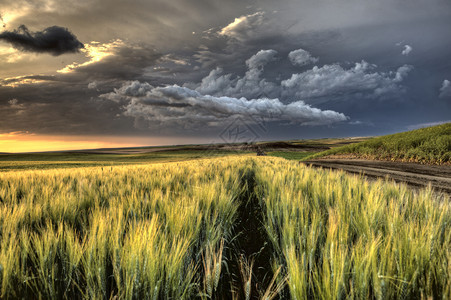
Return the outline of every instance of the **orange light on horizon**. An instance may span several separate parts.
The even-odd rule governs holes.
[[[78,136],[40,135],[32,134],[25,132],[9,132],[11,133],[0,134],[0,152],[17,153],[35,152],[56,151],[108,148],[118,148],[167,145],[189,143],[190,139],[183,139],[171,137],[129,137],[107,136]]]

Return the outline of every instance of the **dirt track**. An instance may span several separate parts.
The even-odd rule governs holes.
[[[316,160],[306,161],[303,163],[316,167],[320,167],[334,169],[341,169],[348,172],[357,174],[361,173],[370,178],[385,178],[386,176],[398,182],[404,182],[411,186],[419,188],[425,187],[430,183],[433,188],[438,191],[445,192],[451,196],[451,166],[424,165],[413,163],[407,163],[383,161],[375,161],[359,159],[320,159]]]

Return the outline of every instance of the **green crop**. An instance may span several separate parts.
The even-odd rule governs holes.
[[[278,157],[231,157],[149,165],[72,168],[45,170],[13,171],[0,173],[0,298],[75,299],[208,299],[216,298],[275,299],[279,297],[297,299],[449,299],[451,295],[451,208],[447,196],[434,193],[431,189],[417,191],[383,180],[368,182],[363,177],[347,175],[343,172],[314,169]],[[263,220],[257,224],[267,241],[262,247],[272,246],[271,256],[263,266],[256,253],[245,256],[246,242],[255,232],[248,232],[249,237],[244,237],[237,232],[238,216],[244,212],[257,212],[262,211]],[[262,269],[266,270],[268,279],[263,286],[255,273]],[[255,202],[243,198],[257,196]]]
[[[331,149],[314,155],[308,158],[313,158],[331,155],[351,154],[364,158],[388,160],[395,160],[424,163],[439,164],[449,164],[451,161],[451,122],[446,124],[385,136],[378,137],[362,142]]]

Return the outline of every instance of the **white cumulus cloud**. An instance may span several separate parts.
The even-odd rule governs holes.
[[[296,49],[298,50],[291,51],[288,56],[293,65],[304,66],[309,64],[318,62],[320,60],[317,58],[312,56],[308,51],[301,49]]]
[[[273,83],[261,78],[266,64],[276,60],[277,51],[269,49],[271,50],[261,50],[246,61],[248,69],[244,76],[245,77],[237,77],[229,74],[222,75],[223,71],[221,68],[217,68],[211,71],[208,76],[202,79],[200,86],[196,88],[197,91],[204,94],[219,96],[244,97],[249,99],[257,97],[261,95],[271,96],[278,91],[278,87]]]
[[[403,55],[407,55],[405,56],[409,55],[409,53],[414,49],[409,45],[404,45],[404,48],[402,52],[400,53]]]
[[[407,74],[412,68],[411,66],[403,66],[398,69],[392,77],[393,72],[387,73],[375,71],[376,65],[370,64],[365,61],[359,63],[355,63],[354,68],[346,69],[338,64],[325,65],[321,67],[316,66],[311,69],[299,74],[294,74],[289,78],[281,82],[285,94],[294,96],[300,99],[306,99],[322,97],[331,97],[350,96],[356,94],[373,97],[392,92],[399,92],[402,88],[397,84],[404,79]]]
[[[442,87],[440,89],[440,94],[439,96],[440,98],[451,97],[451,82],[449,80],[445,79],[442,84]]]
[[[332,98],[341,97],[358,96],[366,98],[374,98],[390,94],[394,96],[406,91],[401,84],[414,67],[410,65],[403,65],[394,71],[380,72],[376,71],[377,66],[364,61],[357,63],[352,67],[347,69],[338,64],[325,65],[321,67],[316,66],[301,73],[292,74],[290,78],[277,82],[268,81],[263,76],[265,66],[276,59],[277,52],[273,50],[261,50],[246,61],[248,69],[243,77],[232,74],[224,74],[223,68],[214,68],[195,89],[202,94],[206,95],[235,97],[236,98],[244,97],[248,99],[254,99],[263,97],[272,98],[278,98],[284,101],[304,100],[306,101],[320,98],[332,100]],[[297,61],[300,65],[309,59],[311,63],[316,59],[308,53],[304,53],[301,48],[290,53],[289,57],[291,61]]]
[[[411,65],[404,65],[400,67],[399,67],[396,72],[395,75],[394,82],[402,82],[407,76],[409,72],[413,70],[413,66]]]

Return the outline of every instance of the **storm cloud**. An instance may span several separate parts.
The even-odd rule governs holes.
[[[23,51],[41,53],[48,53],[54,56],[58,56],[62,54],[79,52],[84,46],[77,38],[77,37],[66,28],[55,26],[48,27],[42,31],[32,32],[23,24],[13,31],[3,31],[0,35],[0,39],[9,43],[15,48]]]
[[[451,26],[451,2],[442,0],[413,1],[383,0],[370,2],[361,0],[337,1],[273,0],[188,1],[86,0],[76,2],[65,0],[5,1],[1,12],[4,22],[0,23],[0,109],[3,113],[0,119],[0,131],[28,131],[37,133],[155,135],[217,137],[218,125],[234,118],[250,119],[267,118],[271,123],[262,139],[269,139],[364,135],[375,135],[404,130],[410,125],[448,120],[451,110],[450,80],[451,42],[447,28]],[[62,46],[51,46],[51,39],[65,41]],[[273,112],[268,115],[254,107],[264,107]],[[56,34],[50,28],[58,23]],[[14,105],[10,102],[13,98],[19,101]]]
[[[100,97],[122,104],[124,108],[123,115],[146,120],[150,126],[160,125],[169,126],[182,126],[186,128],[199,129],[203,126],[221,126],[237,117],[241,118],[244,122],[255,123],[259,120],[264,120],[268,122],[286,122],[299,125],[327,125],[344,121],[348,119],[344,114],[329,110],[321,110],[310,106],[301,101],[292,102],[288,104],[284,104],[277,99],[262,98],[258,99],[235,98],[226,96],[220,97],[202,94],[197,91],[175,85],[163,87],[153,87],[149,84],[135,81],[126,84],[112,93],[104,94]]]
[[[313,102],[320,97],[329,101],[346,96],[348,101],[353,100],[348,97],[358,95],[361,98],[372,99],[385,96],[395,97],[403,93],[405,89],[401,84],[413,68],[409,65],[404,65],[393,71],[383,72],[377,71],[377,65],[363,61],[355,63],[352,68],[345,68],[338,63],[314,67],[303,72],[290,74],[288,78],[274,83],[263,77],[266,66],[273,61],[281,62],[282,58],[278,57],[278,52],[274,50],[261,50],[246,61],[247,71],[243,77],[232,74],[225,74],[222,68],[212,69],[196,89],[199,93],[217,96],[242,97],[253,99],[261,97],[278,98],[285,102],[300,100]],[[290,52],[288,58],[294,65],[303,66],[310,63],[320,60],[301,48]]]

